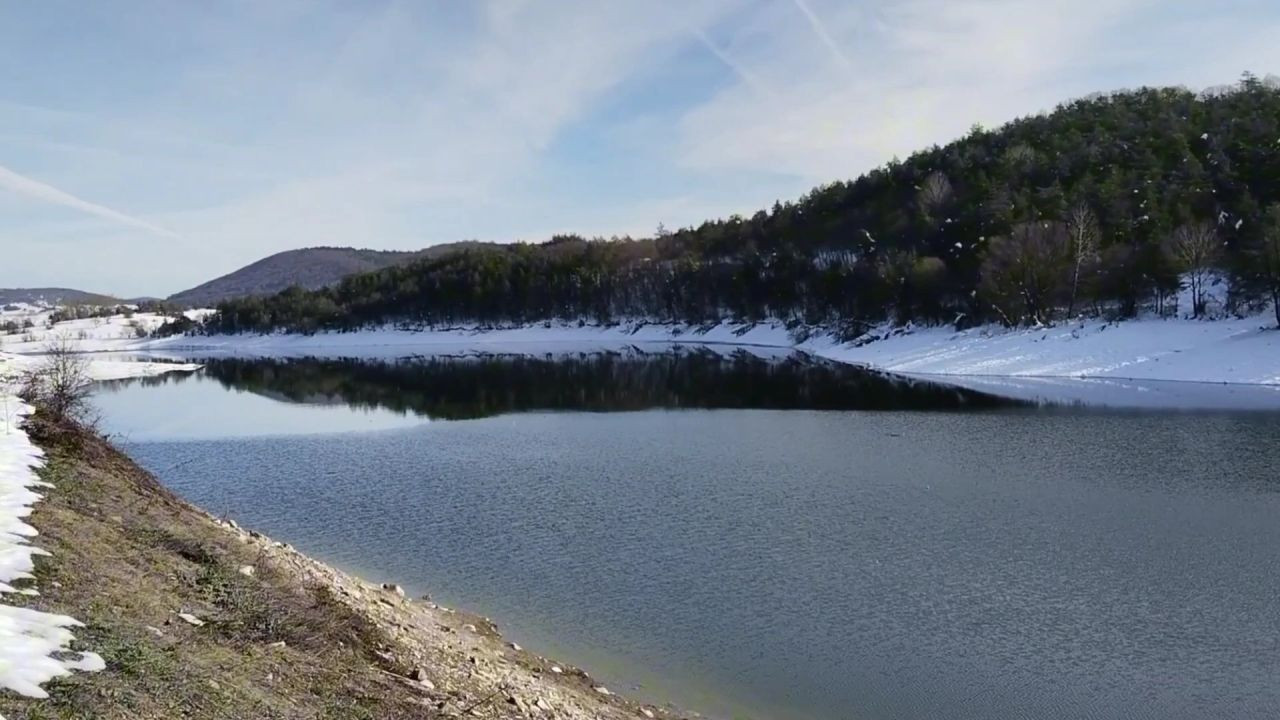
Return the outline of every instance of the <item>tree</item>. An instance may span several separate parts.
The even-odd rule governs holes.
[[[1017,224],[1009,236],[992,240],[982,267],[981,292],[1009,325],[1025,322],[1041,323],[1047,320],[1061,289],[1068,258],[1068,234],[1064,223],[1047,221]]]
[[[1073,317],[1078,297],[1080,280],[1082,268],[1096,260],[1100,234],[1096,216],[1087,205],[1081,204],[1073,207],[1068,215],[1067,228],[1072,264],[1071,290],[1067,313],[1068,318]]]
[[[936,221],[935,213],[946,205],[954,195],[952,184],[945,174],[939,171],[933,171],[925,179],[919,189],[917,196],[917,202],[923,216],[930,221]]]
[[[1280,203],[1269,205],[1264,216],[1264,226],[1260,239],[1246,251],[1252,270],[1254,281],[1262,292],[1269,295],[1278,327],[1280,327]]]
[[[1169,241],[1169,251],[1176,262],[1180,271],[1186,274],[1193,304],[1193,317],[1200,318],[1205,312],[1207,303],[1206,285],[1210,278],[1218,254],[1219,244],[1216,229],[1211,224],[1202,221],[1182,225],[1175,229]]]

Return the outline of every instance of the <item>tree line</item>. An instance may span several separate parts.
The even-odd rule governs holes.
[[[1084,314],[1123,318],[1147,311],[1202,316],[1212,296],[1226,296],[1224,312],[1255,312],[1271,304],[1280,324],[1280,85],[1247,75],[1233,87],[1197,94],[1182,88],[1149,88],[1091,96],[989,131],[975,126],[964,138],[889,163],[852,181],[834,182],[770,209],[634,239],[557,236],[545,242],[470,247],[401,266],[350,276],[334,287],[225,301],[199,332],[349,330],[391,323],[442,325],[526,323],[553,319],[605,323],[636,320],[694,323],[768,320],[824,326],[854,335],[879,322],[1035,324]]]

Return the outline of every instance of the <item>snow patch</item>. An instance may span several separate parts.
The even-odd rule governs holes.
[[[49,486],[37,478],[34,470],[44,464],[44,453],[33,444],[21,425],[32,408],[10,394],[0,385],[0,595],[8,593],[31,594],[15,588],[12,582],[33,580],[34,556],[48,553],[31,545],[29,540],[38,533],[25,520],[40,497],[36,489]],[[48,697],[41,684],[76,671],[100,671],[106,666],[101,657],[91,652],[72,653],[69,648],[74,636],[69,629],[82,624],[70,617],[0,604],[0,687],[34,699]]]

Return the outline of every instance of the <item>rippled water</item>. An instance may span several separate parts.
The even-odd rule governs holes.
[[[650,409],[630,412],[527,412],[366,432],[320,433],[265,437],[224,437],[238,407],[292,394],[294,411],[344,412],[378,421],[415,422],[365,401],[358,411],[332,405],[374,390],[349,375],[342,390],[317,391],[314,382],[241,383],[258,394],[238,392],[224,373],[225,386],[206,376],[175,383],[120,388],[100,398],[111,426],[130,430],[127,450],[192,501],[376,580],[390,580],[494,616],[510,635],[584,665],[609,684],[713,714],[776,718],[1269,718],[1280,711],[1280,414],[1147,414],[990,408],[976,412]],[[200,439],[168,440],[164,428],[194,416],[210,429]],[[399,376],[383,395],[413,394],[415,387]],[[201,393],[220,395],[223,405],[187,402]],[[150,407],[149,429],[128,422]],[[809,392],[797,375],[793,397]]]

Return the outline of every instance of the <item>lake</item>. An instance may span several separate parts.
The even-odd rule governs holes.
[[[583,666],[613,689],[723,718],[1271,718],[1280,707],[1280,412],[1144,412],[1026,406],[979,393],[893,379],[800,356],[718,351],[630,352],[550,358],[470,357],[387,362],[219,360],[198,374],[107,385],[96,397],[106,425],[127,451],[183,497],[373,581],[387,581],[493,617],[508,636],[543,653]]]

